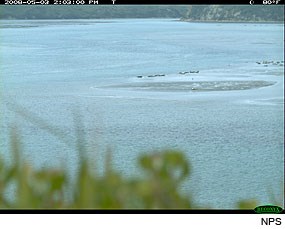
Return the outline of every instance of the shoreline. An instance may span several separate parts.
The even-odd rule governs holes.
[[[251,23],[255,24],[253,23],[268,24],[284,24],[284,22],[282,21],[253,21],[237,20],[201,20],[185,19],[182,18],[178,21],[186,22],[203,23]]]
[[[62,18],[61,19],[55,18],[36,19],[36,18],[31,19],[27,19],[7,18],[1,18],[0,21],[17,21],[15,20],[24,21],[40,21],[51,20],[58,21],[78,20],[82,20],[86,21],[91,20],[119,20],[124,19],[122,20],[133,19],[139,19],[137,20],[144,19],[155,19],[160,20],[158,19],[163,19],[167,20],[167,19],[180,22],[185,22],[204,23],[251,23],[270,24],[284,24],[284,22],[282,21],[256,21],[236,20],[198,20],[179,18],[165,18],[157,17],[159,18],[152,17],[148,17],[146,18],[87,18],[89,19],[83,18],[70,18],[66,19]]]

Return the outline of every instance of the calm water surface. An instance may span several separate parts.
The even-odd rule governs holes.
[[[269,202],[271,192],[282,202],[282,185],[284,170],[284,133],[283,64],[283,24],[211,23],[189,23],[172,20],[129,19],[125,20],[0,21],[1,125],[0,146],[3,154],[9,158],[9,127],[16,122],[21,132],[25,158],[37,167],[67,165],[71,172],[77,170],[78,156],[74,150],[74,113],[80,113],[90,150],[90,156],[101,169],[106,149],[112,149],[114,166],[125,175],[141,174],[135,162],[140,154],[157,149],[171,148],[183,150],[191,162],[192,174],[182,187],[183,191],[192,195],[197,203],[203,206],[217,208],[234,208],[236,202],[242,199],[254,198],[265,204]],[[57,128],[64,133],[64,140],[71,143],[67,145],[36,124],[11,110],[15,102]],[[178,74],[185,71],[199,71],[199,73]],[[164,76],[148,77],[159,73]],[[264,65],[262,61],[275,61]]]

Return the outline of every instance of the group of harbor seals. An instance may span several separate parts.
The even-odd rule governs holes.
[[[195,73],[199,73],[199,71],[186,71],[184,72],[179,72],[179,74],[184,74]]]
[[[263,64],[264,67],[268,67],[269,64],[273,65],[284,66],[284,61],[261,61],[263,62],[260,61],[255,62],[260,65]]]
[[[156,77],[161,77],[166,75],[164,74],[156,74],[154,75],[149,75],[145,76],[139,75],[135,77],[139,78],[150,77],[148,78]],[[185,71],[184,72],[180,72],[178,73],[184,75],[187,74],[196,73],[196,74],[200,72],[198,71]]]

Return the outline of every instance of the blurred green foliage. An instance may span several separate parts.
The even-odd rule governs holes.
[[[111,162],[111,154],[107,152],[104,174],[100,175],[94,171],[91,161],[87,159],[86,139],[82,130],[84,127],[79,115],[74,115],[74,119],[76,136],[77,152],[79,156],[79,167],[75,178],[71,179],[67,171],[63,169],[50,168],[37,170],[33,168],[22,159],[20,139],[16,128],[12,129],[10,136],[11,148],[11,163],[5,162],[4,158],[0,158],[0,209],[52,209],[56,208],[65,209],[176,209],[203,209],[194,204],[190,197],[181,193],[181,185],[190,174],[191,168],[185,154],[176,150],[166,150],[157,152],[153,152],[142,156],[138,159],[139,166],[143,171],[140,176],[130,178],[122,175],[113,169]],[[23,108],[14,105],[12,109],[24,118],[34,123],[38,126],[66,142],[59,131],[46,123]],[[254,209],[259,203],[254,200],[238,202],[236,208],[243,209]]]
[[[102,209],[158,209],[170,208],[175,209],[192,207],[190,198],[182,195],[179,191],[180,185],[189,174],[190,168],[184,154],[178,151],[170,151],[158,152],[140,157],[139,162],[140,167],[145,172],[144,176],[133,178],[127,178],[121,175],[113,169],[110,163],[106,163],[106,169],[103,176],[99,176],[93,170],[80,146],[78,149],[81,157],[79,168],[75,182],[70,182],[67,171],[58,169],[46,169],[36,170],[22,160],[21,156],[19,140],[14,131],[11,138],[12,149],[13,155],[12,162],[9,166],[4,162],[3,157],[0,161],[0,208],[30,208],[34,209],[49,208]],[[14,186],[15,193],[14,198],[11,198],[11,193],[7,194],[10,185]],[[111,160],[108,156],[107,161]]]
[[[144,172],[144,176],[132,178],[126,178],[115,171],[109,163],[106,163],[106,169],[104,175],[100,176],[95,173],[85,157],[81,154],[81,160],[75,183],[69,181],[67,171],[58,169],[47,169],[35,170],[21,159],[19,142],[17,138],[13,137],[13,163],[8,166],[0,158],[0,208],[5,209],[9,208],[16,209],[47,209],[51,208],[72,209],[191,209],[199,207],[193,205],[189,196],[182,195],[179,191],[180,185],[189,174],[190,170],[189,164],[182,152],[169,150],[146,155],[139,158],[139,163],[140,167]],[[237,207],[241,209],[252,209],[257,206],[257,202],[253,200],[249,201],[241,201]],[[6,194],[11,184],[15,187],[15,194],[13,199]]]

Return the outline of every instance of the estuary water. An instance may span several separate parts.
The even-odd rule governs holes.
[[[111,150],[114,167],[127,176],[140,175],[141,171],[136,162],[140,155],[163,149],[181,149],[190,161],[192,172],[181,188],[182,192],[191,195],[196,204],[206,207],[217,208],[236,208],[235,202],[246,199],[256,199],[261,204],[272,203],[272,194],[281,204],[283,200],[284,150],[284,98],[283,94],[284,76],[284,63],[283,44],[284,24],[242,23],[196,23],[182,22],[175,19],[118,19],[114,20],[64,20],[0,21],[1,124],[0,147],[4,157],[9,158],[10,145],[9,134],[12,126],[16,125],[21,136],[24,158],[38,168],[64,165],[74,173],[78,165],[78,156],[75,150],[75,131],[74,118],[79,114],[90,158],[95,161],[98,168],[102,170],[106,151]],[[55,135],[46,130],[45,124],[52,125]]]

